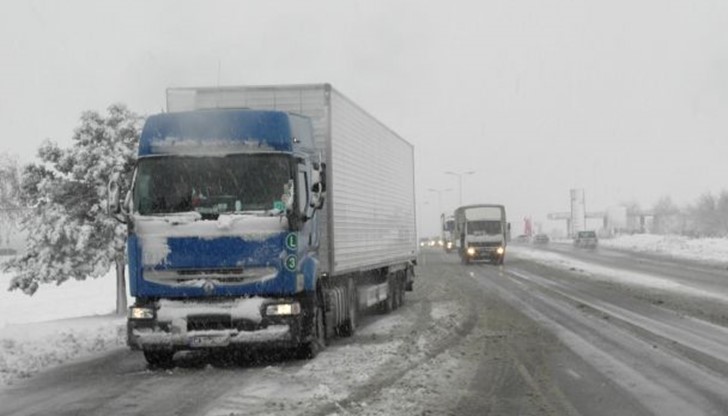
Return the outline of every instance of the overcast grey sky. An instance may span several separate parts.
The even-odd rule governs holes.
[[[507,205],[516,233],[525,214],[541,221],[548,212],[568,210],[568,189],[585,187],[588,210],[600,210],[624,201],[636,201],[647,208],[662,195],[671,195],[678,203],[688,203],[702,193],[728,188],[728,3],[724,0],[621,0],[586,2],[577,0],[427,1],[97,1],[1,1],[0,6],[0,124],[3,133],[0,150],[30,161],[42,140],[48,138],[67,145],[82,110],[103,110],[113,102],[124,102],[133,110],[147,115],[164,109],[164,90],[171,86],[225,85],[329,82],[416,146],[418,213],[423,233],[435,234],[439,198],[427,188],[454,189],[442,195],[442,208],[452,210],[458,203],[458,180],[443,171],[477,171],[463,178],[464,203],[501,202]]]

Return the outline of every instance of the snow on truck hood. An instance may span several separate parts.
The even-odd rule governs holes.
[[[139,239],[141,244],[143,255],[142,263],[146,266],[154,266],[164,262],[170,253],[168,238],[199,238],[205,240],[210,240],[223,237],[237,237],[247,241],[262,241],[273,235],[285,232],[288,228],[287,219],[283,216],[260,216],[248,214],[220,214],[217,220],[203,220],[200,214],[196,212],[189,212],[159,216],[151,216],[133,215],[135,232]]]

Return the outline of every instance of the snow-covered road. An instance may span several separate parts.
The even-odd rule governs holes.
[[[462,265],[455,255],[427,249],[421,254],[415,291],[407,294],[406,305],[390,314],[366,316],[354,338],[332,340],[328,348],[313,361],[299,361],[271,353],[232,361],[192,354],[177,357],[177,367],[168,371],[147,369],[142,354],[119,347],[41,373],[0,390],[0,415],[98,415],[115,414],[196,415],[442,415],[520,414],[524,415],[723,414],[728,407],[728,277],[721,269],[640,258],[606,250],[583,252],[564,248],[545,250],[513,246],[503,268],[486,264]]]

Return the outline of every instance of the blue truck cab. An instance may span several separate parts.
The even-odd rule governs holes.
[[[312,356],[323,344],[321,287],[317,281],[319,236],[318,213],[323,204],[325,184],[324,165],[317,160],[310,118],[285,112],[238,109],[214,109],[153,115],[147,119],[140,138],[137,164],[131,191],[127,198],[128,252],[130,291],[136,302],[129,310],[128,343],[131,348],[143,350],[148,363],[159,366],[171,365],[175,351],[192,349],[253,347],[260,344],[297,348]]]

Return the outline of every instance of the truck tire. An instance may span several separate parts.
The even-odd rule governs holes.
[[[298,359],[314,359],[319,353],[325,349],[327,343],[326,336],[326,330],[323,305],[319,297],[319,299],[314,306],[314,315],[310,330],[309,338],[313,337],[313,338],[305,342],[298,348],[297,355]]]
[[[355,334],[358,321],[358,298],[355,282],[350,278],[347,285],[348,315],[342,324],[338,328],[339,335],[343,337],[350,337]]]
[[[167,369],[174,367],[173,356],[174,358],[174,351],[154,351],[144,350],[144,356],[150,368]]]
[[[400,277],[396,282],[395,301],[395,309],[397,309],[404,305],[405,292],[406,288],[406,280],[407,276],[405,271]]]

